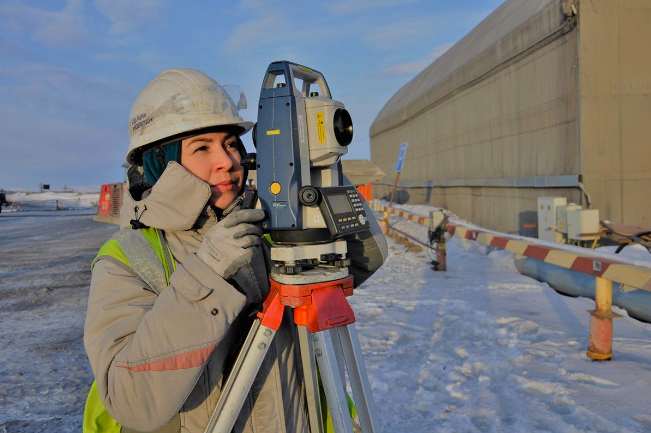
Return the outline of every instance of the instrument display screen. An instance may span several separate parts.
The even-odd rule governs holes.
[[[357,190],[353,185],[348,186],[326,187],[320,189],[322,199],[319,206],[327,227],[333,239],[349,234],[359,232],[369,228],[369,223],[363,206],[363,202]]]
[[[334,194],[327,197],[330,203],[333,213],[336,214],[350,213],[354,211],[351,206],[348,198],[346,194]]]

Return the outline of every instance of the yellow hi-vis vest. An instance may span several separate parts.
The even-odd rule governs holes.
[[[121,230],[104,244],[91,264],[91,272],[95,263],[102,257],[109,257],[120,262],[133,270],[158,294],[169,285],[170,275],[176,268],[170,248],[164,238],[162,231],[154,228],[134,230],[129,227]],[[83,421],[83,433],[121,433],[121,426],[108,412],[104,406],[98,393],[96,381],[93,381],[86,400]],[[327,433],[334,433],[334,429],[324,393],[323,386],[319,383],[321,402],[321,414],[324,421],[324,428]],[[347,402],[350,415],[353,422],[357,416],[357,411],[351,398],[347,394]],[[269,235],[265,235],[266,240],[273,244]]]
[[[136,230],[126,228],[121,230],[104,244],[91,264],[91,271],[98,260],[103,257],[109,257],[133,269],[158,295],[169,283],[170,274],[175,270],[175,264],[170,250],[163,236],[162,231],[152,228]],[[83,422],[83,433],[120,433],[122,427],[108,412],[104,406],[98,393],[96,381],[93,381],[86,400]]]

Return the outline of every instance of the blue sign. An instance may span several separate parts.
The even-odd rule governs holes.
[[[407,147],[408,142],[405,142],[401,144],[401,146],[398,155],[394,172],[401,172],[403,165]]]

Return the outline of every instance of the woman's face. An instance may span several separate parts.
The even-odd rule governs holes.
[[[192,174],[210,185],[211,191],[210,203],[219,209],[225,209],[238,195],[244,181],[244,170],[240,164],[241,158],[237,145],[237,135],[232,132],[226,131],[222,132],[211,132],[198,135],[182,140],[181,165]]]

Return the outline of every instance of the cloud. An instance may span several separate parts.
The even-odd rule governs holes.
[[[283,31],[289,24],[284,16],[276,12],[271,11],[263,13],[261,17],[246,22],[237,26],[229,38],[227,38],[224,44],[225,51],[235,53],[239,51],[244,52],[257,45],[269,45],[284,41],[286,38],[287,33]],[[269,32],[268,28],[275,28],[275,31]]]
[[[138,62],[144,67],[155,73],[159,73],[164,70],[165,58],[162,56],[152,52],[142,52],[138,57]]]
[[[0,55],[5,56],[5,59],[10,58],[29,58],[32,54],[32,50],[23,44],[19,43],[18,42],[0,37]]]
[[[123,83],[100,76],[88,76],[73,70],[40,63],[29,63],[18,67],[8,68],[0,70],[0,74],[13,78],[14,85],[0,87],[0,95],[6,95],[5,101],[11,100],[13,104],[23,105],[31,109],[44,110],[48,111],[52,114],[71,113],[84,117],[99,112],[106,112],[122,106],[124,100],[130,101],[135,93]]]
[[[4,131],[0,138],[0,147],[9,168],[3,172],[2,179],[5,183],[9,181],[15,185],[35,185],[42,181],[58,184],[76,184],[105,183],[104,179],[115,179],[128,139],[126,124],[130,104],[135,94],[125,84],[100,76],[88,76],[74,70],[36,63],[0,70],[0,82],[13,84],[0,86],[0,130]]]
[[[370,25],[367,26],[368,30],[362,38],[363,43],[374,47],[381,50],[393,49],[411,45],[422,45],[428,38],[431,33],[432,25],[441,18],[428,16],[413,19],[397,20],[392,20],[388,24]]]
[[[93,55],[92,58],[96,63],[115,63],[119,62],[131,64],[137,64],[146,69],[155,73],[159,73],[169,66],[166,66],[167,58],[151,51],[144,51],[142,52],[112,52],[98,53]]]
[[[162,6],[162,2],[155,0],[94,0],[93,4],[99,10],[112,22],[111,32],[115,34],[124,34],[132,32],[152,21],[158,18],[159,12]]]
[[[358,0],[354,1],[346,0],[339,0],[337,1],[332,1],[327,3],[327,8],[333,12],[338,13],[347,14],[374,9],[398,6],[405,4],[412,3],[419,0]]]
[[[92,56],[93,60],[96,62],[114,62],[124,60],[125,58],[124,54],[117,53],[113,52],[109,52],[107,53],[97,53]]]
[[[57,119],[46,117],[39,113],[0,106],[0,129],[4,132],[0,138],[0,147],[3,151],[3,161],[7,169],[0,174],[3,186],[26,187],[37,187],[39,182],[50,183],[54,185],[81,185],[100,184],[120,180],[122,171],[120,165],[126,152],[128,136],[125,129],[116,129],[113,124],[82,122],[75,118]]]
[[[397,77],[408,76],[418,74],[447,51],[450,48],[455,44],[450,43],[448,44],[440,45],[435,48],[424,58],[416,61],[399,64],[383,69],[380,71],[382,75]]]
[[[62,48],[80,46],[90,40],[91,34],[84,23],[83,14],[83,0],[69,0],[66,6],[61,11],[49,11],[15,2],[8,2],[0,5],[0,16],[3,22],[7,22],[12,29],[29,34],[34,40],[47,46]]]
[[[308,20],[292,20],[281,12],[265,8],[258,11],[258,17],[237,26],[223,44],[224,51],[231,54],[244,53],[249,52],[253,48],[259,49],[270,45],[288,44],[305,45],[317,41],[321,43],[325,40],[332,40],[343,35],[342,27],[324,25],[316,27]],[[253,8],[257,1],[250,0],[244,3],[249,7]],[[293,49],[283,45],[283,49]]]
[[[342,49],[351,44],[367,46],[377,51],[383,52],[421,45],[432,38],[434,34],[443,33],[452,25],[449,17],[441,14],[424,13],[416,16],[403,11],[388,15],[379,11],[369,14],[344,18],[333,16],[326,10],[314,10],[315,14],[325,14],[324,18],[315,22],[307,19],[303,14],[298,14],[292,9],[270,9],[259,0],[244,0],[241,5],[251,19],[238,25],[226,40],[222,47],[224,52],[230,54],[249,52],[253,50],[270,47],[276,50],[300,51],[304,54],[321,49],[326,42],[332,46],[341,45]],[[396,5],[412,0],[380,0],[379,5]]]

